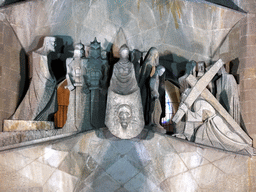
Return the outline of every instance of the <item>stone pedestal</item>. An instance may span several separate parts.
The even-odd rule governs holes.
[[[135,137],[140,134],[144,127],[144,122],[143,111],[141,101],[140,90],[138,90],[131,94],[127,95],[121,95],[117,94],[110,90],[109,89],[107,101],[107,108],[106,112],[105,123],[111,133],[116,136],[123,139],[130,139]],[[125,109],[130,109],[130,111],[125,111]],[[124,109],[124,111],[121,110]]]
[[[54,129],[54,122],[48,121],[34,121],[16,120],[4,120],[4,123],[3,132],[20,131],[40,130],[50,130]]]

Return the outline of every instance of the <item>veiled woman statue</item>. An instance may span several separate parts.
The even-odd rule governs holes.
[[[140,133],[144,127],[144,122],[140,91],[136,79],[135,75],[134,66],[129,60],[129,50],[127,46],[123,45],[120,49],[119,53],[120,55],[120,59],[114,66],[112,77],[110,83],[108,90],[107,105],[105,123],[108,128],[112,134],[120,138],[125,139],[129,139],[135,137],[140,134]]]
[[[138,90],[139,90],[139,88],[135,77],[135,73],[133,63],[132,63],[128,60],[129,56],[129,50],[127,46],[125,45],[123,45],[120,49],[120,59],[114,66],[112,78],[111,78],[109,90],[111,90],[116,93],[119,94],[124,95],[128,95]]]

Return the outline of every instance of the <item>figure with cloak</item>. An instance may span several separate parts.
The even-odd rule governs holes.
[[[145,121],[146,125],[150,123],[150,116],[148,112],[150,111],[151,105],[150,107],[151,99],[151,98],[150,78],[155,74],[156,68],[159,64],[159,54],[158,50],[154,47],[151,47],[147,53],[144,60],[143,59],[142,65],[140,70],[139,81],[139,86],[141,93],[143,109]],[[165,92],[164,83],[165,79],[164,75],[163,75],[159,77],[159,91],[158,89],[160,104],[161,102],[162,112],[161,117],[165,116],[165,105]]]
[[[47,121],[52,120],[53,114],[57,112],[57,86],[56,79],[51,69],[51,52],[55,52],[56,44],[56,38],[48,36],[44,38],[43,47],[37,50],[32,53],[32,65],[33,69],[32,73],[32,79],[30,83],[29,88],[24,98],[19,106],[13,115],[11,119],[16,120],[22,120]]]
[[[106,112],[105,123],[111,133],[117,137],[124,139],[129,139],[138,136],[144,128],[144,122],[140,91],[136,80],[134,66],[129,60],[129,49],[126,45],[122,45],[119,52],[120,57],[119,61],[114,65],[113,72],[110,82],[110,85],[108,89],[107,106]]]
[[[156,69],[155,74],[150,78],[150,82],[151,98],[151,102],[149,114],[150,114],[150,121],[149,126],[155,131],[161,132],[162,133],[166,133],[166,131],[160,124],[162,109],[159,97],[159,86],[160,82],[159,78],[164,74],[165,70],[165,69],[163,66],[159,65],[155,67],[157,68]]]
[[[251,151],[251,146],[247,144],[245,140],[238,134],[232,130],[226,122],[216,111],[211,104],[201,97],[199,97],[194,103],[191,109],[188,109],[185,103],[181,103],[180,108],[187,112],[186,115],[186,122],[192,124],[194,123],[194,132],[191,137],[188,138],[188,140],[193,142],[202,144],[218,148],[225,150],[238,152],[243,150],[247,151]],[[189,93],[190,89],[185,91]]]
[[[66,61],[67,74],[66,75],[67,85],[65,88],[69,89],[70,93],[69,98],[69,103],[68,107],[67,120],[65,125],[62,129],[68,129],[71,131],[79,131],[85,127],[89,128],[90,124],[83,125],[88,122],[90,122],[88,117],[87,119],[85,113],[85,109],[88,104],[86,101],[89,96],[89,91],[90,81],[89,83],[88,78],[86,75],[86,70],[85,65],[86,63],[84,46],[81,42],[75,45],[74,55],[73,58],[68,58]]]
[[[240,104],[239,100],[238,87],[235,79],[233,75],[227,73],[224,67],[224,66],[219,70],[218,74],[222,76],[216,81],[217,91],[216,97],[217,99],[220,103],[226,109],[236,122],[240,125]]]
[[[186,65],[186,67],[185,74],[178,79],[178,80],[180,87],[180,91],[181,95],[187,88],[190,88],[190,85],[186,82],[186,78],[191,74],[196,77],[196,62],[192,60],[193,61],[188,62]]]

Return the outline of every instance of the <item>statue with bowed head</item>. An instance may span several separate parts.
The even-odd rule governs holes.
[[[57,94],[56,85],[57,87],[56,79],[51,69],[51,60],[50,53],[55,52],[56,44],[56,38],[48,36],[44,38],[43,46],[37,50],[32,53],[33,69],[32,79],[28,90],[24,98],[21,103],[12,117],[13,120],[23,120],[44,121],[48,121],[52,119],[53,114],[57,112]]]

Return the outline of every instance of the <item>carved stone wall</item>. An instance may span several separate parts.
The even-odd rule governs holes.
[[[242,111],[242,116],[246,127],[250,135],[254,140],[254,146],[256,146],[256,121],[255,117],[256,107],[256,96],[255,98],[256,90],[256,68],[255,63],[256,41],[256,24],[255,26],[256,18],[256,4],[254,0],[243,1],[237,2],[242,9],[247,12],[247,17],[241,21],[241,36],[240,40],[241,44],[239,51],[240,51],[239,60],[240,60],[239,71],[241,78],[240,92],[240,96]]]
[[[23,89],[25,81],[25,52],[22,47],[15,33],[10,25],[6,20],[3,15],[0,15],[0,123],[0,133],[2,130],[2,120],[9,118],[13,114],[18,103],[23,93]]]
[[[240,57],[239,70],[241,83],[241,95],[243,118],[246,126],[250,134],[255,134],[254,127],[253,117],[255,106],[251,110],[249,107],[256,105],[253,98],[247,98],[252,96],[254,92],[253,87],[254,83],[245,83],[254,81],[253,52],[254,38],[254,22],[255,4],[253,0],[233,0],[225,1],[224,7],[212,3],[223,4],[224,1],[219,0],[198,1],[178,0],[174,3],[169,0],[159,0],[155,1],[147,0],[126,1],[104,0],[89,1],[71,0],[60,1],[44,0],[46,1],[35,0],[14,4],[1,8],[0,12],[4,13],[8,21],[15,32],[23,47],[24,47],[27,53],[36,47],[41,36],[48,35],[57,35],[63,39],[65,43],[69,44],[77,43],[81,40],[86,46],[96,37],[102,44],[103,48],[109,50],[120,27],[122,27],[128,41],[128,45],[130,49],[138,49],[142,51],[147,51],[151,46],[155,46],[159,51],[161,56],[160,59],[169,72],[175,74],[179,70],[179,66],[175,68],[167,68],[171,61],[180,62],[190,60],[203,60],[207,62],[216,61],[219,56],[226,58],[227,61]],[[253,85],[245,88],[243,86]],[[244,17],[244,21],[239,21]],[[246,15],[245,11],[250,13]]]

